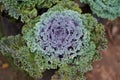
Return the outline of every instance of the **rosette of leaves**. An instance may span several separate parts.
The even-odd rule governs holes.
[[[37,8],[40,9],[46,7],[44,8],[49,8],[57,3],[61,2],[59,1],[61,0],[0,0],[1,11],[5,10],[9,13],[7,14],[16,19],[17,19],[21,17],[21,21],[24,22],[28,22],[30,18],[31,19],[32,19],[37,16],[38,13]]]
[[[106,39],[104,37],[104,30],[102,25],[97,23],[96,19],[95,19],[89,14],[81,14],[81,10],[79,8],[76,4],[72,2],[67,2],[69,3],[61,3],[55,6],[50,9],[45,13],[35,19],[30,21],[29,23],[25,24],[22,30],[22,35],[10,36],[11,37],[2,38],[0,42],[0,49],[3,54],[3,55],[7,56],[8,55],[12,57],[15,63],[20,69],[24,70],[30,74],[30,76],[40,78],[38,77],[42,77],[42,73],[50,69],[58,69],[57,74],[60,78],[60,80],[83,80],[85,79],[83,75],[88,71],[92,69],[92,67],[91,63],[96,60],[100,59],[101,56],[98,52],[99,49],[104,47],[102,46],[106,43]]]
[[[120,16],[120,10],[119,6],[120,4],[120,0],[79,0],[82,2],[86,4],[90,4],[89,5],[91,9],[94,14],[97,14],[97,16],[111,20],[112,20]]]

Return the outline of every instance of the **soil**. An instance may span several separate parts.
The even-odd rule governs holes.
[[[85,75],[87,78],[87,80],[120,80],[120,18],[116,18],[118,19],[112,21],[104,20],[100,21],[105,26],[106,36],[107,40],[108,38],[108,46],[105,50],[101,50],[100,53],[101,53],[103,58],[99,61],[94,62],[93,65],[93,70],[85,74]],[[4,57],[0,54],[0,80],[34,80],[33,78],[29,77],[26,73],[14,68],[10,63],[9,60]],[[5,26],[7,27],[3,27],[3,29],[4,35],[8,36],[10,35],[14,35],[20,33],[21,28],[20,26],[24,25],[21,23],[16,22],[12,23],[7,19],[2,17],[0,17],[0,22],[2,22],[4,20],[6,22],[4,26]],[[41,80],[50,80],[47,78],[51,78],[50,77],[52,72],[53,75],[53,72],[51,71],[49,71],[44,74],[45,75],[46,75],[46,76],[44,76]],[[9,65],[8,66],[3,68],[4,67],[2,67],[5,63]],[[49,77],[45,77],[47,76],[48,76]],[[49,73],[50,75],[48,75]],[[55,80],[57,80],[56,78]]]
[[[115,19],[117,20],[111,21],[105,21],[104,23],[106,31],[106,36],[108,40],[108,48],[106,50],[102,50],[101,53],[103,57],[102,60],[95,62],[93,64],[94,67],[92,71],[87,73],[86,76],[87,76],[87,80],[120,80],[120,18]]]

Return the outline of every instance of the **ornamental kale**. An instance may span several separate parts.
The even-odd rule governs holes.
[[[82,20],[79,18],[77,18],[81,16],[78,13],[71,10],[66,10],[62,11],[54,11],[56,12],[50,11],[46,13],[41,16],[41,20],[37,23],[36,24],[32,31],[28,32],[28,34],[34,33],[35,34],[31,37],[33,38],[29,38],[29,35],[24,34],[26,42],[27,42],[28,46],[31,50],[32,52],[36,52],[35,51],[39,53],[41,51],[44,53],[42,54],[48,55],[52,57],[63,58],[61,59],[66,59],[70,57],[73,57],[77,55],[81,55],[81,51],[80,51],[84,45],[84,43],[86,40],[85,36],[87,36],[87,34],[85,34],[86,28],[85,30],[83,23],[82,25]]]
[[[58,69],[57,74],[60,75],[61,80],[81,80],[85,79],[83,75],[88,71],[92,69],[92,67],[91,63],[96,60],[97,60],[101,57],[98,51],[106,43],[106,39],[104,37],[104,30],[102,25],[97,23],[97,20],[93,18],[90,14],[81,14],[81,10],[79,8],[76,4],[72,2],[67,2],[69,3],[60,3],[55,6],[51,8],[45,13],[40,16],[36,17],[35,19],[31,20],[23,26],[22,33],[22,35],[11,36],[6,38],[2,38],[0,42],[0,51],[4,54],[2,55],[7,55],[11,56],[14,60],[15,64],[20,68],[24,70],[30,74],[30,76],[40,78],[38,77],[42,77],[42,73],[46,70],[53,69]]]
[[[119,15],[120,17],[120,10],[119,6],[120,4],[120,0],[79,0],[84,3],[89,4],[91,9],[94,14],[98,14],[96,15],[99,16],[103,18],[106,18],[111,20],[117,18]]]

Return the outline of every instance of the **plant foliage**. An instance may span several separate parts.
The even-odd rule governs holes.
[[[84,3],[89,4],[89,5],[91,9],[94,14],[97,14],[97,16],[108,19],[112,20],[118,17],[119,15],[120,17],[120,7],[119,9],[120,5],[119,7],[120,3],[120,0],[79,0]]]
[[[44,8],[49,8],[59,2],[63,0],[0,0],[0,5],[1,11],[6,10],[10,16],[16,19],[21,18],[22,23],[23,22],[27,22],[31,19],[32,19],[37,16],[38,13],[37,8],[39,9]]]
[[[0,44],[0,51],[1,51],[3,55],[9,55],[13,58],[16,65],[30,74],[30,76],[40,78],[38,77],[42,77],[42,73],[46,70],[53,69],[58,69],[57,74],[59,74],[61,79],[62,80],[81,80],[85,79],[83,75],[88,71],[92,69],[92,67],[91,63],[96,60],[97,60],[101,57],[98,51],[101,47],[102,48],[106,41],[104,37],[104,30],[102,25],[97,23],[97,20],[93,18],[90,14],[81,14],[81,10],[79,8],[76,4],[72,2],[67,2],[69,3],[60,3],[55,6],[51,8],[45,13],[40,16],[36,17],[35,19],[31,20],[23,26],[22,33],[22,35],[11,36],[7,37],[1,39]]]

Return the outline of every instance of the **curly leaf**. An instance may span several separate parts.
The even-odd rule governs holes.
[[[119,6],[120,4],[120,0],[79,0],[82,2],[90,5],[90,7],[94,14],[97,14],[97,16],[108,19],[112,20],[120,16],[120,10]]]

